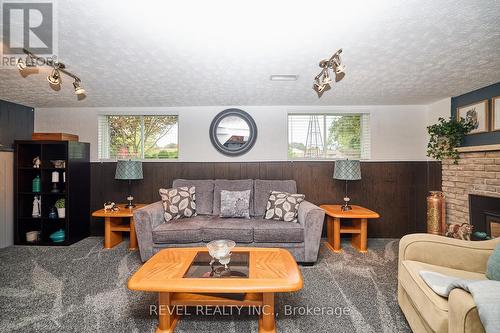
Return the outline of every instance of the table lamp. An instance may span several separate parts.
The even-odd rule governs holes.
[[[128,203],[127,208],[132,208],[136,206],[133,203],[134,198],[131,193],[131,184],[132,180],[139,180],[143,179],[142,161],[122,160],[118,160],[116,168],[115,179],[120,180],[128,180],[128,198],[127,196]]]
[[[59,181],[59,172],[57,171],[53,171],[51,175],[51,176],[53,187],[51,191],[53,193],[58,193],[59,191],[57,185]]]
[[[341,208],[342,211],[347,211],[353,209],[349,204],[350,199],[348,196],[347,186],[347,182],[351,180],[361,180],[360,160],[351,160],[345,159],[347,160],[339,160],[335,161],[333,178],[339,180],[345,180],[345,191],[344,204]]]

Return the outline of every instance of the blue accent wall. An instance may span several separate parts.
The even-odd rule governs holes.
[[[457,108],[487,99],[488,101],[488,108],[490,123],[492,118],[492,98],[495,97],[500,96],[500,82],[456,97],[451,97],[451,113],[452,117],[456,117]],[[496,144],[500,144],[500,131],[489,131],[491,132],[467,135],[462,146],[472,146]]]

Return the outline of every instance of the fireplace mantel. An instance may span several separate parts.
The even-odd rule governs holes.
[[[457,151],[461,153],[472,152],[477,152],[496,151],[500,151],[500,144],[492,144],[494,145],[489,145],[471,146],[459,147],[458,146]]]

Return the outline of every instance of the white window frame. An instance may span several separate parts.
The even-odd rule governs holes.
[[[287,112],[285,121],[287,137],[286,144],[286,152],[287,160],[292,161],[333,161],[337,159],[333,158],[321,157],[316,158],[312,157],[300,157],[294,158],[289,156],[288,151],[290,139],[289,116],[323,116],[325,120],[327,116],[361,116],[361,133],[362,137],[360,147],[361,150],[360,155],[360,161],[366,161],[371,159],[371,113],[366,111],[352,112],[348,112],[337,110],[335,111],[307,112]],[[325,145],[327,138],[326,133],[326,122],[323,120],[323,126],[324,136],[323,141]],[[362,138],[367,135],[367,140]]]
[[[103,118],[107,118],[109,116],[136,116],[141,117],[141,129],[142,158],[134,158],[134,160],[139,160],[143,162],[176,162],[180,161],[181,157],[180,140],[180,132],[181,116],[176,113],[104,113],[102,114],[98,114],[98,122],[97,120],[98,134],[97,142],[98,148],[98,160],[101,162],[115,162],[119,159],[109,157],[109,126],[106,126],[108,133],[106,134],[108,138],[108,148],[105,153],[101,154],[100,152],[102,148],[101,138],[102,132],[101,134],[102,127],[100,123]],[[177,117],[177,139],[178,153],[177,158],[153,159],[147,159],[143,158],[144,156],[144,117],[148,116],[155,116],[159,117],[164,116],[173,116]],[[100,156],[107,155],[104,157]]]

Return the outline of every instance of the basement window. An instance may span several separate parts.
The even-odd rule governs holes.
[[[179,151],[178,142],[178,115],[105,115],[99,117],[98,124],[98,155],[99,159],[141,159],[145,160],[164,159],[177,159]]]
[[[326,114],[320,114],[288,114],[288,159],[295,159],[370,159],[370,137],[369,114],[354,114],[350,113]]]

